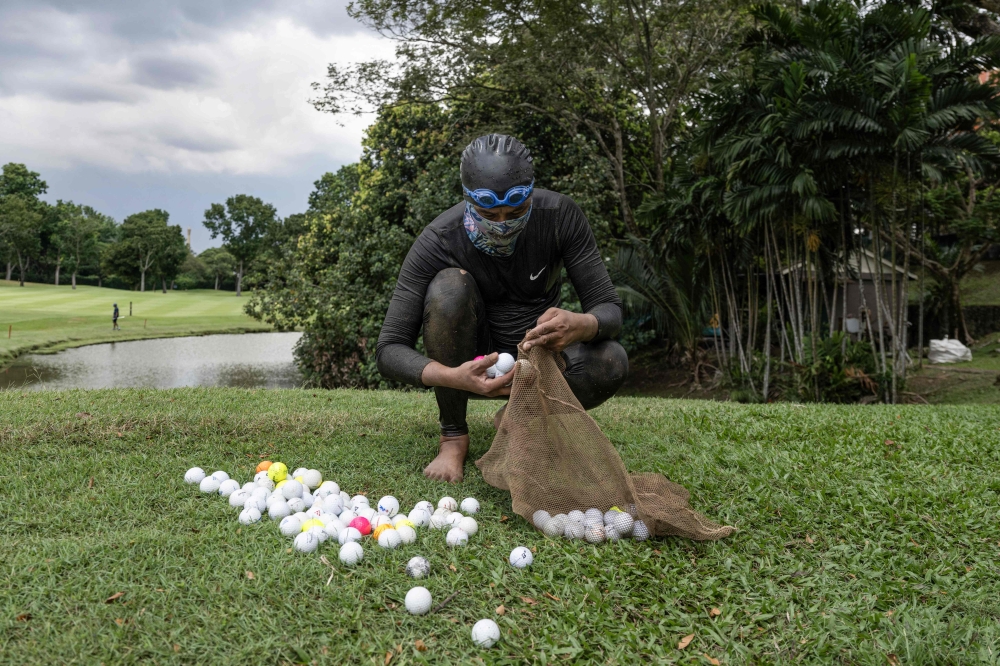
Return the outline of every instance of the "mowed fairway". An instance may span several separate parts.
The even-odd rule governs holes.
[[[271,330],[269,326],[257,322],[242,312],[247,296],[237,298],[233,292],[207,290],[138,292],[83,286],[73,290],[69,287],[29,283],[20,288],[16,281],[0,281],[0,362],[28,351],[55,351],[83,344],[218,332],[237,332]],[[111,314],[116,301],[120,310],[120,331],[112,331]],[[131,300],[133,316],[128,317]]]
[[[614,399],[593,413],[633,471],[661,471],[691,489],[694,507],[740,531],[722,542],[698,543],[678,539],[598,545],[544,539],[511,511],[509,494],[487,486],[471,463],[464,484],[448,487],[420,476],[436,442],[435,405],[430,393],[193,389],[0,393],[0,453],[3,457],[0,538],[0,663],[87,663],[338,664],[485,663],[830,663],[861,664],[996,663],[1000,649],[1000,407],[932,407],[748,405],[635,398]],[[341,566],[331,542],[312,555],[296,553],[270,520],[242,527],[225,499],[204,495],[181,479],[189,466],[228,470],[242,483],[262,457],[317,468],[351,494],[395,494],[407,509],[420,499],[474,496],[482,501],[479,532],[464,550],[449,550],[442,531],[418,530],[418,543],[388,552],[365,540],[365,560],[353,570]],[[404,575],[405,562],[417,553],[432,560],[433,574],[423,582],[437,603],[458,592],[442,611],[423,617],[408,616],[401,603],[413,582]],[[489,448],[494,403],[472,404],[473,459]],[[487,616],[499,622],[503,639],[491,651],[474,647],[468,634],[474,622]],[[507,565],[508,552],[518,544],[537,549],[534,567],[521,571]]]

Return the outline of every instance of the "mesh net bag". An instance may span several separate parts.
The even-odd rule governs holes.
[[[509,401],[491,448],[476,463],[489,485],[511,492],[514,511],[531,522],[535,510],[544,510],[552,514],[595,508],[606,511],[613,507],[624,509],[634,504],[636,513],[654,536],[676,535],[696,540],[715,540],[731,535],[735,528],[714,523],[692,509],[689,503],[689,491],[657,473],[629,474],[618,452],[575,397],[562,374],[565,365],[562,356],[535,346],[527,352],[519,349],[518,361]]]

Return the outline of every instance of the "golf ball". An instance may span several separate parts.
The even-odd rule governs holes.
[[[287,499],[298,498],[302,499],[303,491],[303,486],[300,482],[293,480],[287,480],[285,484],[281,488],[283,496]]]
[[[604,530],[605,534],[605,538],[609,541],[614,542],[618,541],[623,537],[613,525],[606,525]]]
[[[379,546],[385,549],[396,549],[402,542],[401,538],[397,530],[387,526],[385,530],[381,533],[377,539],[377,542]]]
[[[265,472],[269,469],[273,462],[265,460],[259,463],[255,468],[255,472],[259,473],[261,472]]]
[[[184,476],[185,482],[189,484],[199,484],[206,476],[205,471],[199,467],[193,467],[186,472]]]
[[[623,512],[618,512],[612,519],[611,525],[619,535],[623,537],[628,536],[633,532],[634,520],[630,514]]]
[[[243,505],[243,508],[255,508],[257,511],[262,512],[266,509],[266,503],[264,499],[254,495],[251,493],[246,499]]]
[[[461,547],[467,545],[468,541],[468,534],[463,530],[457,527],[454,527],[447,532],[446,539],[447,545],[451,547]]]
[[[577,510],[573,510],[567,514],[568,520],[583,523],[587,516],[581,511]]]
[[[462,500],[460,507],[462,512],[468,515],[473,515],[479,512],[480,506],[479,502],[475,498],[469,497]]]
[[[497,372],[497,376],[501,376],[510,372],[513,368],[515,364],[515,359],[510,353],[500,353],[496,362],[495,365]]]
[[[207,476],[199,483],[199,488],[201,492],[210,493],[217,493],[219,489],[221,482],[211,476]]]
[[[605,538],[605,531],[603,527],[598,525],[595,525],[586,529],[584,537],[590,543],[594,544],[603,542]]]
[[[303,476],[308,470],[303,467],[299,467],[301,468],[297,468],[292,472],[291,476],[294,480],[294,478]]]
[[[229,496],[229,505],[233,507],[243,507],[247,499],[250,499],[250,493],[241,489],[232,492]]]
[[[646,541],[650,536],[650,532],[648,528],[642,520],[636,520],[633,527],[632,536],[637,541]]]
[[[542,530],[545,535],[551,537],[563,536],[567,520],[565,514],[558,514],[551,518],[543,525]]]
[[[382,533],[387,530],[393,530],[394,528],[390,525],[381,525],[374,528],[372,532],[373,538],[377,541]]]
[[[582,522],[570,520],[566,524],[564,531],[564,536],[568,539],[575,540],[584,538],[585,532],[585,527]]]
[[[418,579],[426,577],[430,572],[430,562],[423,557],[419,556],[415,556],[409,560],[406,566],[406,572],[411,578]]]
[[[316,519],[309,519],[302,523],[301,531],[305,532],[315,527],[319,527],[321,528],[324,526],[322,522]]]
[[[612,521],[616,514],[621,513],[621,512],[615,509],[610,509],[604,513],[603,519],[606,526],[607,525],[612,524]]]
[[[359,516],[350,522],[349,526],[355,528],[363,535],[367,535],[371,533],[371,525],[366,518]]]
[[[414,615],[423,615],[430,611],[432,603],[432,598],[431,594],[426,588],[417,586],[408,591],[405,597],[405,606],[408,612]]]
[[[230,478],[228,474],[225,471],[219,470],[214,472],[211,476],[215,479],[220,483]]]
[[[413,510],[420,509],[426,511],[429,515],[434,512],[434,507],[432,503],[428,501],[424,500],[416,503]]]
[[[298,518],[292,515],[282,518],[279,524],[279,530],[283,536],[291,537],[301,533],[302,521]]]
[[[425,527],[429,526],[431,519],[430,513],[424,509],[420,508],[415,508],[408,514],[408,519],[416,526],[421,527]]]
[[[441,529],[447,524],[446,520],[446,516],[442,514],[435,514],[430,517],[429,525],[431,529]]]
[[[342,545],[351,542],[356,542],[362,540],[362,535],[355,527],[346,527],[338,533],[338,542]]]
[[[403,544],[411,544],[415,542],[417,536],[414,528],[406,525],[401,525],[396,529]]]
[[[267,479],[267,470],[262,470],[264,471],[259,471],[255,473],[254,479],[254,483],[259,483],[263,479]]]
[[[290,498],[286,502],[290,510],[294,513],[300,512],[304,511],[306,507],[304,502],[301,498],[297,497]]]
[[[393,523],[391,518],[384,514],[376,514],[370,521],[372,528],[375,529],[382,526],[388,526],[392,527]]]
[[[311,531],[307,532],[301,532],[294,538],[293,547],[300,552],[309,553],[314,552],[318,547],[320,543],[316,535]]]
[[[533,562],[533,555],[529,549],[523,546],[519,546],[512,550],[509,557],[510,564],[516,568],[524,568],[530,566]]]
[[[352,566],[363,560],[363,549],[359,543],[352,541],[342,544],[339,554],[340,561],[347,566]]]
[[[329,538],[329,534],[326,530],[325,527],[320,524],[309,529],[308,532],[313,534],[321,544]]]
[[[459,512],[455,511],[447,514],[445,514],[445,521],[446,525],[456,526],[458,522],[464,518],[463,514]]]
[[[500,638],[500,630],[497,624],[493,620],[487,619],[481,619],[473,626],[471,634],[473,642],[479,647],[488,648],[492,647]]]
[[[456,527],[460,528],[470,536],[475,535],[478,531],[478,525],[475,519],[471,517],[464,517],[456,523]]]
[[[265,476],[261,479],[255,482],[257,486],[264,489],[268,491],[272,491],[274,489],[275,485],[273,481],[267,477],[265,472]]]
[[[274,501],[268,507],[268,515],[274,520],[280,520],[288,516],[292,513],[287,503],[283,501]]]
[[[585,520],[590,521],[599,522],[603,525],[604,519],[603,512],[598,509],[594,508],[589,508],[585,513]]]
[[[532,516],[532,523],[536,528],[541,529],[544,525],[551,517],[547,511],[543,510],[536,510]]]
[[[488,378],[493,379],[502,374],[503,373],[499,373],[497,366],[495,364],[487,368],[486,374]]]
[[[334,495],[339,496],[339,486],[335,482],[327,480],[329,481],[323,481],[317,489],[315,494],[321,497],[326,497]]]
[[[312,490],[318,488],[322,482],[322,475],[318,470],[310,469],[303,474],[304,485]]]
[[[255,488],[256,487],[254,482],[247,482],[241,486],[242,489],[247,491],[252,492]]]
[[[239,515],[239,522],[244,525],[255,523],[261,520],[261,512],[256,507],[244,508]]]
[[[367,506],[359,508],[357,512],[359,517],[363,517],[369,521],[369,522],[373,522],[378,513],[375,509]]]
[[[354,512],[349,509],[345,509],[338,515],[339,518],[345,525],[349,525],[351,521],[355,519],[357,516]]]
[[[324,498],[324,506],[328,512],[338,516],[342,513],[344,505],[339,495],[330,494]]]
[[[303,502],[306,507],[309,508],[315,503],[315,497],[310,493],[307,490],[303,489],[302,498]]]
[[[274,483],[278,483],[286,479],[288,470],[285,464],[280,462],[275,462],[267,470],[269,479]]]
[[[393,526],[395,527],[402,523],[413,525],[413,523],[409,520],[407,515],[403,513],[399,513],[392,517],[391,521]]]
[[[446,509],[449,511],[456,511],[458,507],[457,501],[453,498],[449,496],[445,496],[439,500],[438,504],[438,508]]]
[[[236,480],[228,479],[221,482],[218,491],[221,496],[228,497],[234,492],[240,489],[240,485]]]
[[[394,496],[383,496],[378,503],[378,512],[385,514],[391,518],[397,514],[399,510],[399,502]]]
[[[351,498],[350,508],[357,514],[362,507],[368,507],[370,506],[368,498],[362,495],[357,495]]]

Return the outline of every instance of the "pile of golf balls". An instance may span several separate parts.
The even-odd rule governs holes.
[[[650,537],[650,531],[643,521],[635,517],[635,505],[630,505],[627,512],[614,507],[605,512],[595,508],[589,508],[586,512],[575,510],[565,514],[557,514],[553,516],[543,510],[535,511],[532,517],[533,525],[547,536],[555,538],[562,537],[572,540],[583,540],[595,544],[605,541],[617,541],[628,538],[643,542]]]

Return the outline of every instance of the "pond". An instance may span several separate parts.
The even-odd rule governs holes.
[[[295,332],[273,333],[226,334],[143,340],[92,345],[68,350],[50,355],[31,354],[20,357],[0,371],[0,389],[42,390],[49,389],[220,387],[263,388],[294,388],[302,385],[302,378],[294,362],[292,351],[301,334]]]

